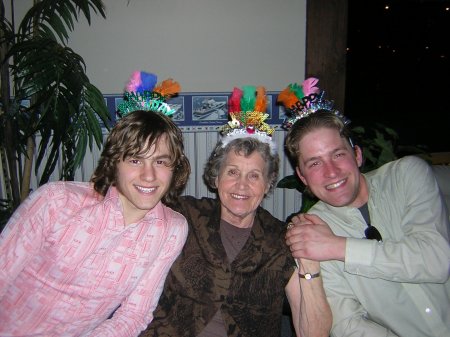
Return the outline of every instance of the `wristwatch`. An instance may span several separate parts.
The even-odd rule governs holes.
[[[320,272],[313,274],[309,273],[301,274],[299,271],[299,277],[302,278],[307,279],[305,280],[310,280],[314,278],[316,278],[320,276]]]

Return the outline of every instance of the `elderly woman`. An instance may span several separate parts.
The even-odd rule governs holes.
[[[225,137],[217,145],[205,166],[204,179],[208,186],[217,192],[218,199],[183,197],[177,210],[186,217],[189,225],[188,239],[181,254],[172,267],[167,278],[153,321],[141,336],[251,336],[280,337],[282,309],[285,290],[292,310],[295,329],[298,336],[328,336],[331,318],[320,278],[309,280],[301,278],[285,242],[286,225],[259,206],[264,198],[271,190],[278,178],[279,159],[272,143],[252,134],[243,134],[237,137]],[[318,273],[319,264],[311,261],[302,261],[300,272]],[[306,271],[301,268],[312,268]]]

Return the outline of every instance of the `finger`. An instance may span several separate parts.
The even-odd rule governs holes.
[[[308,219],[306,220],[310,221],[315,224],[323,224],[324,222],[320,217],[314,214],[304,214],[304,219]]]
[[[296,258],[304,258],[306,253],[305,248],[306,247],[295,245],[291,245],[293,246],[290,246],[291,255]]]
[[[301,221],[300,216],[301,215],[296,215],[292,217],[290,221],[291,222],[294,224],[295,224]]]
[[[297,231],[298,227],[296,227],[288,231],[285,237],[286,243],[288,245],[302,241],[302,238],[301,233],[300,233]]]
[[[290,230],[286,233],[285,239],[287,244],[291,245],[295,243],[305,242],[307,237],[308,237],[308,229],[306,224],[306,226],[302,226],[296,225]]]

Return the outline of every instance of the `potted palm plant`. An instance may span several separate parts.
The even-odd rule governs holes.
[[[48,181],[57,164],[61,166],[62,180],[73,180],[75,170],[80,166],[88,146],[92,149],[93,145],[101,148],[102,140],[102,125],[107,127],[110,117],[102,94],[88,79],[83,58],[67,46],[69,34],[74,28],[74,24],[82,15],[90,25],[92,13],[106,18],[103,0],[34,0],[20,22],[16,30],[14,19],[14,0],[10,1],[11,19],[6,18],[4,4],[2,0],[0,18],[0,91],[1,95],[0,118],[0,154],[5,184],[8,192],[8,201],[2,200],[2,213],[7,209],[14,210],[29,193],[32,167],[39,173],[39,185]],[[38,134],[41,139],[38,149],[34,140]],[[37,160],[33,162],[35,152]]]

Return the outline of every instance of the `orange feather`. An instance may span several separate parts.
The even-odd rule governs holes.
[[[288,87],[286,87],[279,95],[277,99],[277,101],[283,104],[286,108],[290,108],[295,105],[298,100],[298,99],[293,91]]]
[[[167,97],[178,94],[180,92],[181,88],[178,82],[177,82],[172,79],[166,79],[160,84],[155,87],[153,91],[160,93],[163,97]]]
[[[262,86],[258,86],[256,90],[256,101],[254,110],[260,112],[265,112],[266,110],[267,104],[267,100],[265,88]]]

